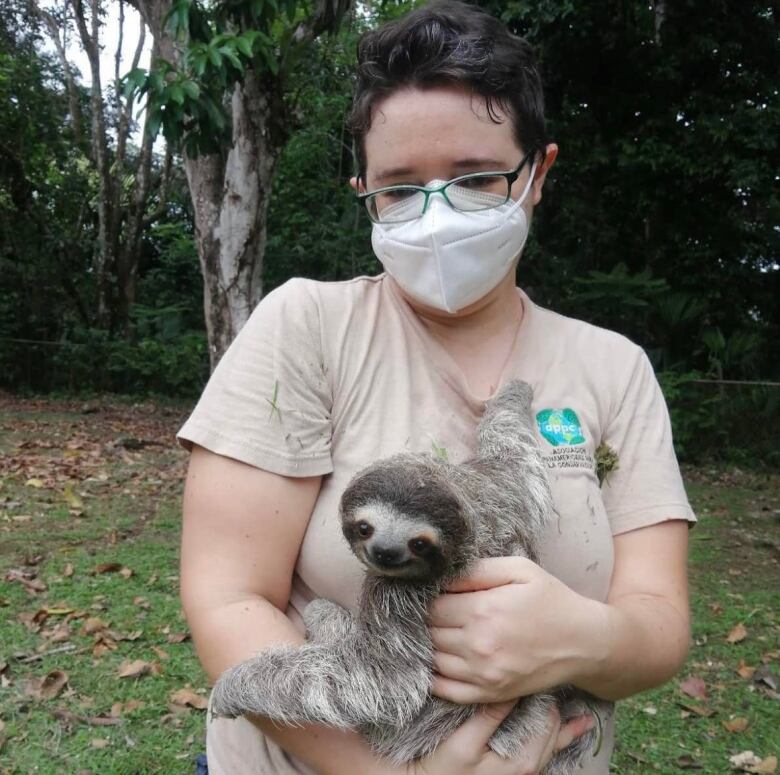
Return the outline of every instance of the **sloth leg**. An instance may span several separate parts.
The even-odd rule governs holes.
[[[355,627],[355,621],[349,611],[334,602],[324,599],[315,599],[306,606],[303,613],[303,620],[306,627],[307,636],[309,640],[321,643],[328,642],[338,642],[353,634]]]
[[[310,642],[299,646],[280,644],[265,649],[256,656],[225,671],[213,688],[212,709],[219,715],[234,717],[254,712],[285,724],[300,724],[310,722],[326,723],[334,726],[345,727],[353,725],[339,701],[338,688],[348,683],[349,676],[337,645]]]
[[[500,756],[507,758],[517,757],[527,741],[545,733],[547,729],[549,713],[551,709],[557,706],[555,698],[547,694],[538,694],[519,699],[517,704],[497,730],[489,742],[490,748]]]

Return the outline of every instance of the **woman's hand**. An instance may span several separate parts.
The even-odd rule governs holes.
[[[434,663],[437,674],[433,686],[434,695],[461,704],[499,702],[535,693],[561,684],[572,683],[594,671],[606,650],[604,605],[581,596],[527,558],[505,557],[481,560],[470,576],[453,584],[448,591],[433,602],[429,614],[430,631],[435,650]]]
[[[537,775],[557,751],[566,747],[577,737],[592,728],[594,722],[591,716],[578,717],[562,725],[557,710],[551,711],[547,731],[542,735],[529,741],[519,758],[507,759],[498,756],[487,747],[488,741],[516,703],[512,701],[485,706],[466,722],[430,756],[409,765],[406,775]]]

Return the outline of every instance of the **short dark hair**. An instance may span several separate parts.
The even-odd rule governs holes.
[[[428,4],[361,36],[358,46],[357,82],[348,126],[355,140],[359,176],[365,177],[366,168],[364,138],[371,125],[371,109],[377,101],[404,86],[424,87],[448,84],[462,84],[484,98],[491,120],[498,122],[496,107],[510,116],[518,143],[525,152],[533,151],[544,156],[548,138],[545,121],[543,90],[535,56],[530,44],[522,38],[511,34],[502,22],[479,8],[457,0],[435,0]]]

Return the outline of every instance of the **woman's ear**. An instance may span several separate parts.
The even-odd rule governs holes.
[[[363,178],[358,176],[354,176],[350,178],[349,183],[352,188],[356,194],[360,194],[365,193],[366,190]]]
[[[532,185],[531,200],[533,205],[537,205],[542,200],[542,189],[548,172],[553,165],[558,155],[558,145],[551,143],[546,146],[546,154],[544,159],[537,169],[535,175],[534,181]]]

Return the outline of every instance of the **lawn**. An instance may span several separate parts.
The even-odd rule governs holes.
[[[19,400],[0,396],[0,665],[0,773],[94,773],[115,775],[194,773],[194,756],[202,751],[206,679],[194,655],[178,600],[178,562],[179,502],[187,455],[170,442],[188,407],[102,400],[89,401]],[[694,641],[685,671],[671,684],[623,702],[618,710],[619,740],[612,771],[627,775],[695,769],[710,774],[734,771],[729,758],[749,750],[763,762],[751,771],[772,772],[772,757],[780,754],[780,621],[780,475],[719,468],[685,469],[686,480],[700,523],[691,534]]]

